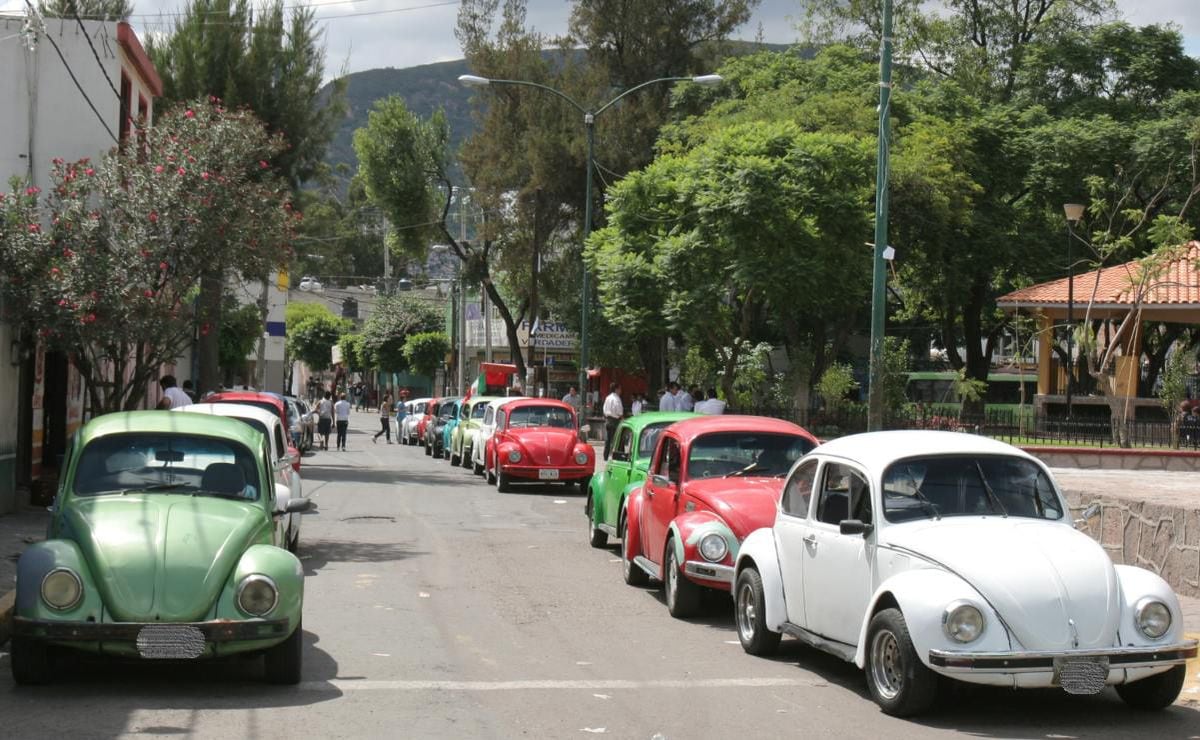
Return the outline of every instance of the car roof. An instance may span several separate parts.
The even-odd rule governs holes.
[[[236,419],[204,414],[177,413],[160,410],[121,412],[104,414],[89,421],[80,431],[81,445],[100,437],[138,432],[181,434],[226,438],[240,443],[257,452],[265,443],[264,435],[249,425]]]
[[[791,422],[770,417],[730,414],[732,415],[700,415],[677,422],[669,428],[685,445],[703,434],[727,432],[798,434],[806,437],[817,443],[816,439],[810,432]]]
[[[172,409],[175,412],[186,412],[238,418],[249,418],[263,423],[266,428],[272,428],[273,423],[281,423],[280,417],[276,414],[261,408],[245,404],[218,402],[216,403],[203,403],[191,404]]]
[[[284,410],[286,406],[284,399],[279,395],[267,392],[247,391],[222,391],[206,397],[202,400],[207,403],[211,403],[223,401],[266,401],[277,405],[280,410]]]
[[[655,411],[643,413],[623,419],[622,424],[629,426],[634,433],[638,433],[648,425],[668,422],[672,423],[700,416],[699,414],[692,412]]]
[[[558,407],[573,411],[573,407],[566,403],[555,399],[526,397],[528,398],[513,398],[511,402],[514,408],[530,406],[551,406]]]
[[[481,403],[485,404],[498,399],[494,396],[474,396],[467,403],[473,408]]]
[[[524,400],[528,397],[519,396],[514,397],[505,397],[495,398],[489,401],[489,405],[497,409],[514,401],[520,400]]]
[[[959,432],[924,430],[894,430],[850,435],[834,439],[824,443],[809,453],[841,457],[858,462],[876,474],[882,474],[883,470],[896,460],[920,456],[964,454],[1011,455],[1036,460],[1033,456],[1014,446],[987,437]]]

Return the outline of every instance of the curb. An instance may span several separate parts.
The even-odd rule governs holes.
[[[0,596],[0,646],[6,645],[11,633],[12,617],[15,604],[15,590],[6,593]]]
[[[1184,685],[1177,702],[1193,704],[1200,703],[1200,657],[1191,659],[1187,663],[1187,671]],[[1185,639],[1200,639],[1200,633],[1185,633]]]

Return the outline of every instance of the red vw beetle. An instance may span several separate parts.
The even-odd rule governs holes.
[[[621,519],[624,580],[631,585],[645,585],[650,578],[664,582],[669,613],[678,618],[690,616],[697,612],[704,588],[731,591],[735,564],[740,541],[756,529],[772,526],[784,479],[794,462],[817,445],[817,440],[803,428],[786,421],[756,416],[720,415],[683,420],[666,428],[659,437],[646,480],[627,497]]]
[[[495,433],[488,442],[485,452],[485,472],[488,482],[496,482],[499,491],[508,492],[513,482],[563,482],[568,486],[578,483],[584,491],[595,467],[595,454],[591,446],[579,440],[575,411],[570,405],[556,400],[531,398],[510,401],[497,409]]]
[[[253,406],[279,415],[285,432],[291,428],[286,405],[282,397],[272,393],[251,391],[224,391],[204,396],[203,403],[229,403]],[[292,443],[289,435],[288,440],[288,455],[292,462],[293,469],[298,473],[301,468],[301,453]]]
[[[413,444],[422,445],[425,438],[425,429],[429,422],[433,419],[441,401],[440,397],[432,397],[427,400],[424,411],[415,428],[416,436],[417,441]]]

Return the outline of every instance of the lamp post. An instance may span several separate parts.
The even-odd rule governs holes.
[[[626,90],[594,110],[589,110],[568,95],[552,87],[534,82],[522,80],[492,79],[474,75],[462,75],[457,78],[461,84],[471,87],[486,87],[492,85],[517,85],[537,88],[555,95],[568,103],[582,115],[586,133],[586,153],[585,208],[583,228],[583,243],[590,236],[592,222],[592,186],[594,163],[594,126],[595,118],[626,96],[653,84],[679,82],[691,82],[703,85],[713,85],[722,81],[721,75],[710,74],[688,77],[666,77],[649,80]],[[590,363],[588,330],[590,309],[591,277],[585,261],[583,268],[581,304],[580,356],[578,377],[579,389],[587,398],[587,368]]]
[[[888,211],[888,173],[889,151],[888,147],[890,106],[892,40],[892,0],[884,0],[883,7],[880,53],[876,197],[870,337],[868,404],[868,431],[877,431],[883,429],[884,403],[883,392],[886,266]]]
[[[1073,250],[1073,234],[1072,225],[1079,222],[1082,218],[1085,206],[1078,204],[1068,203],[1063,205],[1067,229],[1068,287],[1067,322],[1067,366],[1066,389],[1066,406],[1068,422],[1072,419],[1073,384],[1074,380],[1073,337],[1074,330],[1073,319],[1074,302],[1073,297],[1073,275],[1074,271]]]

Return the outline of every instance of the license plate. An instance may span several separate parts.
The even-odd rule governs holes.
[[[1068,693],[1079,695],[1090,695],[1098,693],[1105,687],[1109,670],[1109,661],[1107,657],[1055,657],[1053,683]]]
[[[544,480],[557,480],[559,477],[559,470],[555,469],[539,469],[539,479]]]
[[[200,630],[190,625],[164,625],[148,625],[139,630],[136,642],[140,657],[147,659],[192,659],[200,656],[205,648],[205,638]]]

